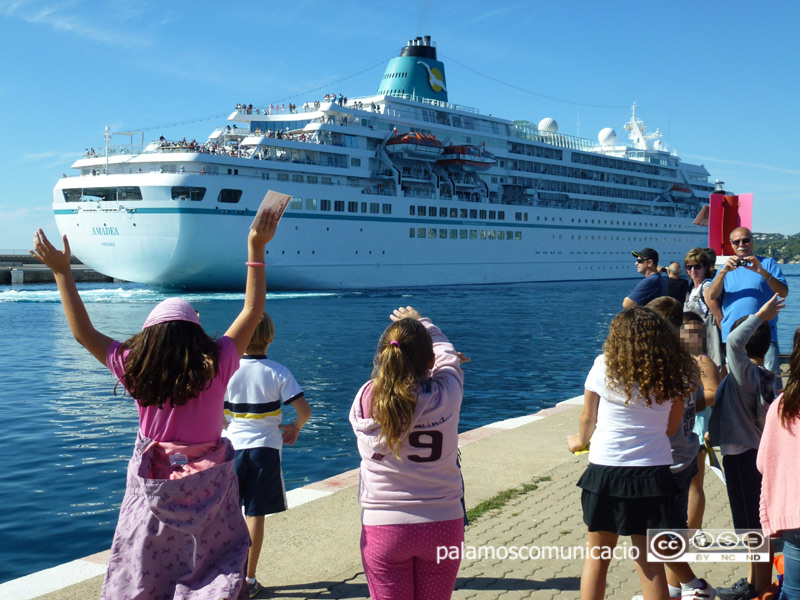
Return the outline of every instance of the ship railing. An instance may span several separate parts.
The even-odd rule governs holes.
[[[516,125],[514,126],[513,135],[518,138],[530,141],[545,143],[551,145],[575,150],[588,151],[595,149],[595,143],[591,140],[584,138],[563,134],[538,131]],[[520,154],[522,152],[514,152]]]

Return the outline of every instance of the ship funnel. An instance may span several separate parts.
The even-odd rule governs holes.
[[[431,36],[418,36],[401,49],[400,56],[390,59],[376,94],[409,98],[438,100],[444,102],[448,100],[444,64],[437,60],[436,47],[431,44]]]

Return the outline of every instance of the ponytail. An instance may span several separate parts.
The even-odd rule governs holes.
[[[400,450],[412,424],[421,380],[426,374],[433,355],[432,339],[425,328],[417,319],[405,318],[392,324],[384,332],[379,342],[374,361],[371,413],[373,419],[382,427],[377,441],[386,445],[395,456],[400,458]]]

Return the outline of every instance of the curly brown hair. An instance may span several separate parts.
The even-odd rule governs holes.
[[[128,351],[124,364],[125,371],[119,382],[136,399],[140,406],[157,406],[161,409],[168,399],[172,406],[182,406],[209,386],[211,381],[218,374],[219,350],[215,341],[207,335],[200,325],[185,321],[171,321],[150,326],[121,344],[121,352]]]
[[[384,332],[380,339],[374,361],[371,409],[372,418],[380,425],[381,429],[378,439],[379,443],[383,443],[396,457],[400,458],[400,449],[412,423],[416,407],[420,381],[428,372],[430,361],[434,356],[432,339],[425,326],[416,319],[405,318],[391,324]]]
[[[625,394],[627,403],[634,398],[636,387],[643,403],[648,406],[653,402],[659,403],[686,398],[697,386],[699,375],[697,365],[690,355],[682,350],[674,327],[651,310],[641,307],[635,307],[621,311],[611,322],[609,334],[603,346],[606,365],[606,377],[609,383]]]

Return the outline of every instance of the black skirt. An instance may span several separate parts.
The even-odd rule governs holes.
[[[582,489],[581,498],[584,522],[590,531],[606,531],[626,536],[633,535],[646,535],[648,529],[669,529],[674,527],[675,517],[674,501],[678,490],[668,466],[627,467],[595,465],[590,463],[576,485]]]

